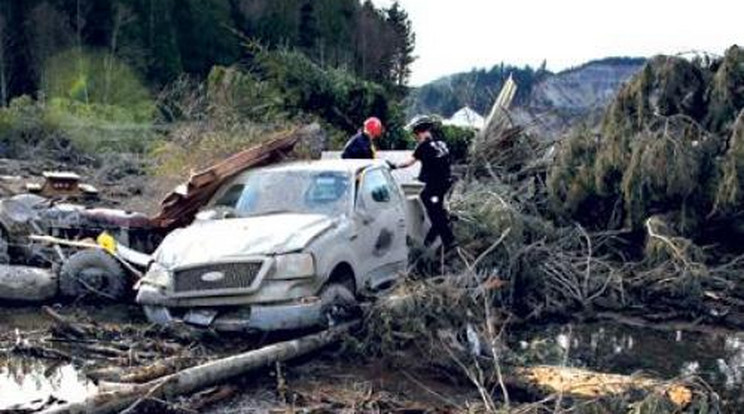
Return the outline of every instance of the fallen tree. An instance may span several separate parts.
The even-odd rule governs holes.
[[[667,398],[681,409],[686,408],[693,401],[693,392],[691,388],[679,382],[671,381],[662,381],[648,377],[602,373],[584,369],[554,366],[535,366],[515,369],[514,382],[526,387],[533,387],[548,395],[555,394],[589,399],[627,394],[632,391],[643,391]]]
[[[89,397],[84,402],[67,404],[51,408],[43,412],[48,414],[107,413],[123,411],[131,414],[144,401],[151,398],[166,399],[179,395],[188,394],[259,368],[298,357],[313,352],[337,341],[354,327],[357,323],[348,323],[323,332],[284,342],[278,343],[244,353],[212,361],[193,367],[141,384],[106,383],[101,386],[102,391]]]

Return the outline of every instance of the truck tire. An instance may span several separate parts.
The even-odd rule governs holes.
[[[117,260],[102,250],[95,249],[81,251],[69,257],[61,267],[59,283],[60,287],[60,293],[66,298],[79,298],[83,296],[89,296],[101,300],[118,301],[124,299],[127,295],[130,285],[127,274]]]
[[[321,315],[324,320],[320,322],[329,326],[334,326],[340,323],[354,318],[359,314],[360,308],[357,299],[350,289],[346,285],[339,283],[330,283],[322,289],[320,294],[321,306]]]

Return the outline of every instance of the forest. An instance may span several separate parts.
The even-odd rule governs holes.
[[[186,146],[193,155],[197,147],[218,157],[260,139],[262,134],[307,121],[320,121],[336,145],[355,131],[366,117],[376,115],[389,125],[390,137],[384,144],[394,148],[408,145],[399,127],[404,124],[401,100],[406,96],[415,39],[407,13],[396,3],[384,10],[367,1],[239,0],[179,1],[167,0],[73,1],[61,0],[29,1],[0,1],[0,147],[0,156],[23,157],[30,149],[64,161],[88,153],[95,164],[105,152],[141,154],[144,163],[167,165],[188,163],[179,151]],[[178,171],[194,165],[176,165]]]
[[[204,77],[214,65],[250,64],[251,56],[242,45],[255,41],[270,47],[285,47],[299,50],[324,67],[343,68],[362,78],[391,87],[406,85],[409,76],[414,40],[410,22],[404,10],[397,3],[387,10],[380,10],[368,1],[362,4],[355,0],[273,0],[119,0],[106,2],[87,0],[37,0],[25,1],[3,0],[0,4],[0,64],[2,103],[22,94],[35,94],[45,86],[45,68],[50,58],[73,48],[94,50],[110,54],[130,66],[151,89],[161,87],[175,80],[184,73]]]

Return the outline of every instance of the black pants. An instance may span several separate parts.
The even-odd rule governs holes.
[[[452,184],[448,182],[440,185],[426,184],[420,195],[431,223],[431,228],[427,234],[425,240],[425,245],[430,245],[435,241],[437,237],[441,237],[443,245],[446,247],[450,246],[456,241],[450,225],[448,215],[444,208],[444,198]]]

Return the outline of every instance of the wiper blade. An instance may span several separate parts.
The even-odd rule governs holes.
[[[275,210],[271,210],[254,214],[254,216],[258,216],[275,215],[279,214],[292,213],[292,211],[285,209],[279,209]]]

